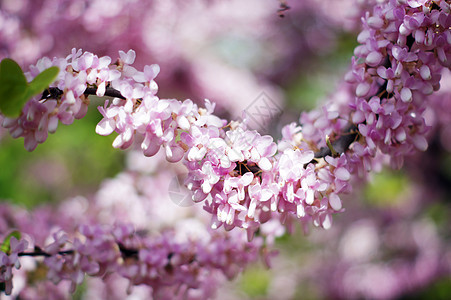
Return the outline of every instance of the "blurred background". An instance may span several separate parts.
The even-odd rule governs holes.
[[[316,107],[334,93],[349,65],[359,30],[359,20],[369,5],[364,1],[352,0],[318,1],[287,1],[291,9],[278,14],[281,2],[274,0],[195,0],[191,1],[85,0],[0,0],[0,59],[11,56],[25,69],[43,56],[67,56],[74,47],[117,59],[119,50],[133,49],[137,52],[136,67],[157,63],[162,68],[157,80],[160,98],[191,99],[201,105],[206,98],[217,104],[216,113],[225,118],[238,119],[242,111],[261,105],[262,93],[272,106],[280,108],[280,113],[272,119],[273,125],[263,129],[277,138],[281,128],[289,122],[298,122],[300,113]],[[429,151],[406,159],[404,169],[396,171],[385,169],[374,175],[368,185],[356,188],[344,203],[347,212],[334,217],[334,226],[328,231],[313,228],[307,236],[299,227],[293,235],[286,235],[275,242],[279,253],[269,270],[258,263],[218,290],[217,299],[451,299],[451,161],[450,150],[451,118],[442,105],[450,105],[450,85],[432,98],[428,119],[431,127]],[[111,148],[114,136],[102,137],[95,134],[95,126],[102,119],[96,108],[104,100],[91,97],[91,105],[86,117],[69,126],[60,125],[56,133],[30,154],[23,148],[23,140],[13,140],[4,129],[0,133],[0,197],[3,201],[32,210],[42,206],[61,205],[61,201],[81,195],[90,201],[99,197],[98,189],[109,178],[115,178],[125,169],[133,169],[134,153]],[[74,297],[81,299],[88,296],[90,284],[86,284]],[[175,174],[182,171],[176,167],[166,167]],[[450,74],[444,74],[443,80],[450,82]],[[156,176],[154,166],[147,176]]]

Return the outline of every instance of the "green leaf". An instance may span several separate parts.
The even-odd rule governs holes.
[[[59,68],[55,66],[48,68],[39,74],[29,83],[27,83],[25,76],[19,65],[13,59],[6,58],[1,61],[0,66],[0,110],[6,117],[18,117],[20,114],[26,102],[34,96],[43,92],[56,78],[59,72]]]
[[[38,94],[42,93],[45,89],[49,87],[49,86],[56,78],[59,72],[59,68],[55,66],[54,66],[45,70],[36,76],[29,84],[29,89],[27,95],[28,99]]]
[[[6,58],[0,62],[0,110],[5,116],[12,117],[17,117],[20,113],[22,108],[26,101],[25,96],[27,92],[28,86],[25,76],[19,65],[12,59]]]
[[[0,251],[5,252],[3,253],[9,254],[11,249],[10,248],[10,243],[11,237],[15,237],[18,241],[21,237],[21,233],[18,231],[13,231],[6,237],[4,241],[1,245],[0,247]]]

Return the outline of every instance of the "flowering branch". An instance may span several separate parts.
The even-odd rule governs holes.
[[[46,277],[55,283],[65,279],[71,282],[71,291],[74,292],[77,285],[81,284],[85,275],[102,277],[106,274],[113,273],[119,274],[130,281],[130,287],[144,283],[152,287],[154,297],[160,297],[170,295],[182,295],[190,290],[199,288],[205,280],[205,276],[221,273],[229,278],[233,277],[249,263],[255,261],[258,257],[262,243],[251,243],[243,241],[243,232],[236,232],[225,234],[220,232],[210,233],[206,231],[181,239],[184,228],[162,231],[157,237],[137,235],[132,225],[126,224],[118,224],[108,227],[99,225],[89,226],[84,225],[80,226],[76,236],[71,238],[68,234],[61,230],[52,235],[53,241],[42,248],[35,246],[32,251],[28,250],[28,243],[26,239],[17,239],[11,236],[11,246],[8,253],[0,252],[0,280],[5,283],[7,295],[11,293],[12,285],[12,269],[20,267],[19,258],[26,256],[31,257],[44,257],[43,263],[47,268]],[[26,219],[11,217],[8,221],[13,223],[21,232],[31,234],[35,228],[29,228]],[[39,228],[39,230],[48,230],[55,225],[51,219],[45,219],[44,224],[48,224],[48,228]],[[11,213],[6,206],[1,206],[0,211],[2,215]],[[63,250],[68,244],[72,245],[73,249]],[[44,218],[41,214],[30,218]],[[195,223],[190,224],[195,227],[199,225]]]
[[[355,140],[358,134],[357,131],[357,127],[352,123],[349,127],[344,129],[343,133],[339,134],[340,137],[332,143],[333,148],[340,154],[344,153],[348,148]],[[45,91],[42,95],[42,99],[59,99],[63,92],[63,91],[56,87],[51,87]],[[121,99],[126,99],[119,91],[111,87],[107,87],[105,91],[104,96],[113,97]],[[319,151],[315,152],[314,158],[323,158],[327,156],[332,156],[330,148],[326,147],[322,147]],[[87,87],[83,94],[88,96],[89,95],[97,95],[97,87]]]

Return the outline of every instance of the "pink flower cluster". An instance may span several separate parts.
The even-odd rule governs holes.
[[[102,277],[111,274],[118,274],[129,281],[129,293],[133,286],[143,284],[152,288],[152,293],[155,297],[164,298],[174,295],[182,298],[189,295],[201,286],[206,277],[220,273],[230,279],[234,277],[248,264],[258,258],[262,242],[247,243],[245,233],[238,231],[228,233],[213,231],[197,237],[192,235],[184,237],[186,229],[177,226],[161,231],[159,235],[149,234],[138,230],[131,224],[117,223],[113,225],[82,225],[71,233],[63,231],[76,224],[62,220],[61,224],[55,223],[55,218],[41,210],[37,210],[31,216],[15,211],[16,217],[9,217],[7,226],[17,228],[25,237],[19,241],[12,236],[11,241],[11,249],[9,253],[0,252],[0,280],[6,284],[6,293],[11,294],[13,277],[12,267],[20,268],[19,255],[22,260],[29,256],[44,257],[33,268],[27,267],[28,272],[39,269],[46,268],[45,278],[57,285],[62,281],[71,283],[70,288],[72,292],[85,280],[85,274],[96,277]],[[11,215],[12,208],[2,204],[1,215]],[[35,234],[37,230],[47,233],[44,242]],[[205,297],[211,297],[215,289],[205,289]],[[29,221],[40,220],[42,226],[38,228]],[[48,232],[54,232],[51,236]],[[31,276],[28,280],[34,280]]]
[[[285,139],[278,146],[270,136],[262,136],[256,131],[246,129],[246,120],[242,123],[233,121],[229,123],[213,115],[214,106],[206,99],[206,108],[200,108],[189,99],[182,102],[172,99],[160,99],[155,95],[156,89],[152,89],[150,83],[157,74],[157,67],[150,68],[147,83],[141,84],[136,82],[136,70],[127,65],[123,70],[129,74],[127,79],[112,83],[112,87],[120,91],[124,99],[115,98],[111,104],[107,103],[99,109],[104,117],[96,128],[97,134],[108,135],[115,131],[118,135],[113,143],[114,147],[125,149],[131,146],[137,134],[144,155],[149,156],[155,155],[162,147],[168,161],[173,162],[182,160],[188,169],[187,187],[193,191],[193,200],[197,202],[204,201],[206,210],[212,214],[212,227],[217,228],[223,225],[228,229],[235,227],[247,228],[250,239],[260,225],[273,218],[280,218],[284,222],[292,214],[306,221],[312,219],[316,226],[331,227],[331,214],[341,210],[341,201],[337,194],[349,189],[346,183],[350,179],[349,172],[342,167],[346,162],[346,158],[335,159],[331,157],[317,169],[313,163],[314,154],[306,143],[293,142],[294,136],[299,135],[300,127],[290,126],[284,130]],[[303,167],[311,162],[309,167]]]
[[[326,147],[326,135],[333,141],[342,139],[346,135],[354,134],[356,142],[351,144],[345,154],[348,162],[347,168],[350,173],[365,177],[368,171],[380,169],[381,153],[386,154],[393,168],[401,168],[405,156],[413,153],[417,150],[427,150],[426,134],[429,128],[426,124],[427,107],[431,105],[429,95],[439,89],[443,70],[450,67],[451,44],[450,25],[450,4],[446,1],[409,1],[402,3],[395,1],[388,1],[374,6],[372,13],[368,13],[362,18],[363,28],[357,39],[362,44],[356,47],[351,69],[345,76],[347,83],[343,83],[338,91],[322,109],[302,114],[303,137],[317,148]]]
[[[394,1],[375,7],[372,14],[367,13],[363,21],[364,30],[358,35],[358,40],[361,45],[356,48],[351,70],[345,78],[356,85],[356,98],[351,107],[354,111],[351,116],[352,122],[358,125],[359,134],[365,139],[368,150],[373,152],[378,149],[391,156],[391,165],[398,168],[402,165],[404,155],[411,153],[415,148],[422,151],[427,150],[427,142],[425,136],[427,129],[424,118],[424,112],[427,105],[427,96],[440,88],[441,71],[443,67],[449,68],[451,64],[451,30],[450,4],[446,1],[407,1],[406,5]]]

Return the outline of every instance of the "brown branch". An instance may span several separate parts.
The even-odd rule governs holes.
[[[105,91],[105,92],[104,96],[115,97],[115,98],[126,99],[119,91],[111,87],[107,87]],[[96,95],[97,89],[98,88],[93,87],[89,87],[85,90],[84,94],[87,95]]]
[[[336,140],[331,143],[334,150],[339,154],[341,154],[345,152],[349,147],[356,139],[358,135],[358,133],[357,126],[354,124],[350,124],[350,125],[346,127],[341,136]],[[331,149],[327,147],[322,147],[320,150],[314,153],[314,157],[317,158],[323,158],[327,156],[333,156],[332,153]]]
[[[138,255],[139,251],[136,249],[130,249],[126,248],[123,244],[119,242],[118,245],[119,249],[121,253],[122,257],[138,257]]]
[[[21,252],[17,254],[19,257],[22,256],[28,256],[32,257],[41,256],[48,257],[52,256],[52,255],[42,250],[40,247],[36,246],[35,247],[33,252]],[[64,255],[67,255],[74,254],[74,250],[66,250],[64,251],[60,251],[56,254]]]
[[[41,256],[46,257],[50,257],[53,255],[49,253],[44,251],[39,247],[37,246],[36,245],[33,252],[21,252],[17,254],[19,257],[22,256],[36,257]],[[122,243],[118,243],[119,249],[123,257],[137,257],[138,255],[138,251],[139,250],[126,248]],[[75,250],[71,249],[73,250],[66,250],[57,252],[57,254],[62,255],[70,255],[75,253]]]
[[[44,90],[43,95],[42,93],[41,99],[54,99],[59,100],[64,92],[62,90],[56,87],[49,87],[48,89]],[[105,92],[104,96],[113,97],[122,99],[126,99],[119,91],[111,87],[107,87],[105,91]],[[98,88],[92,87],[87,87],[85,91],[84,90],[84,95],[96,95],[97,89]]]

